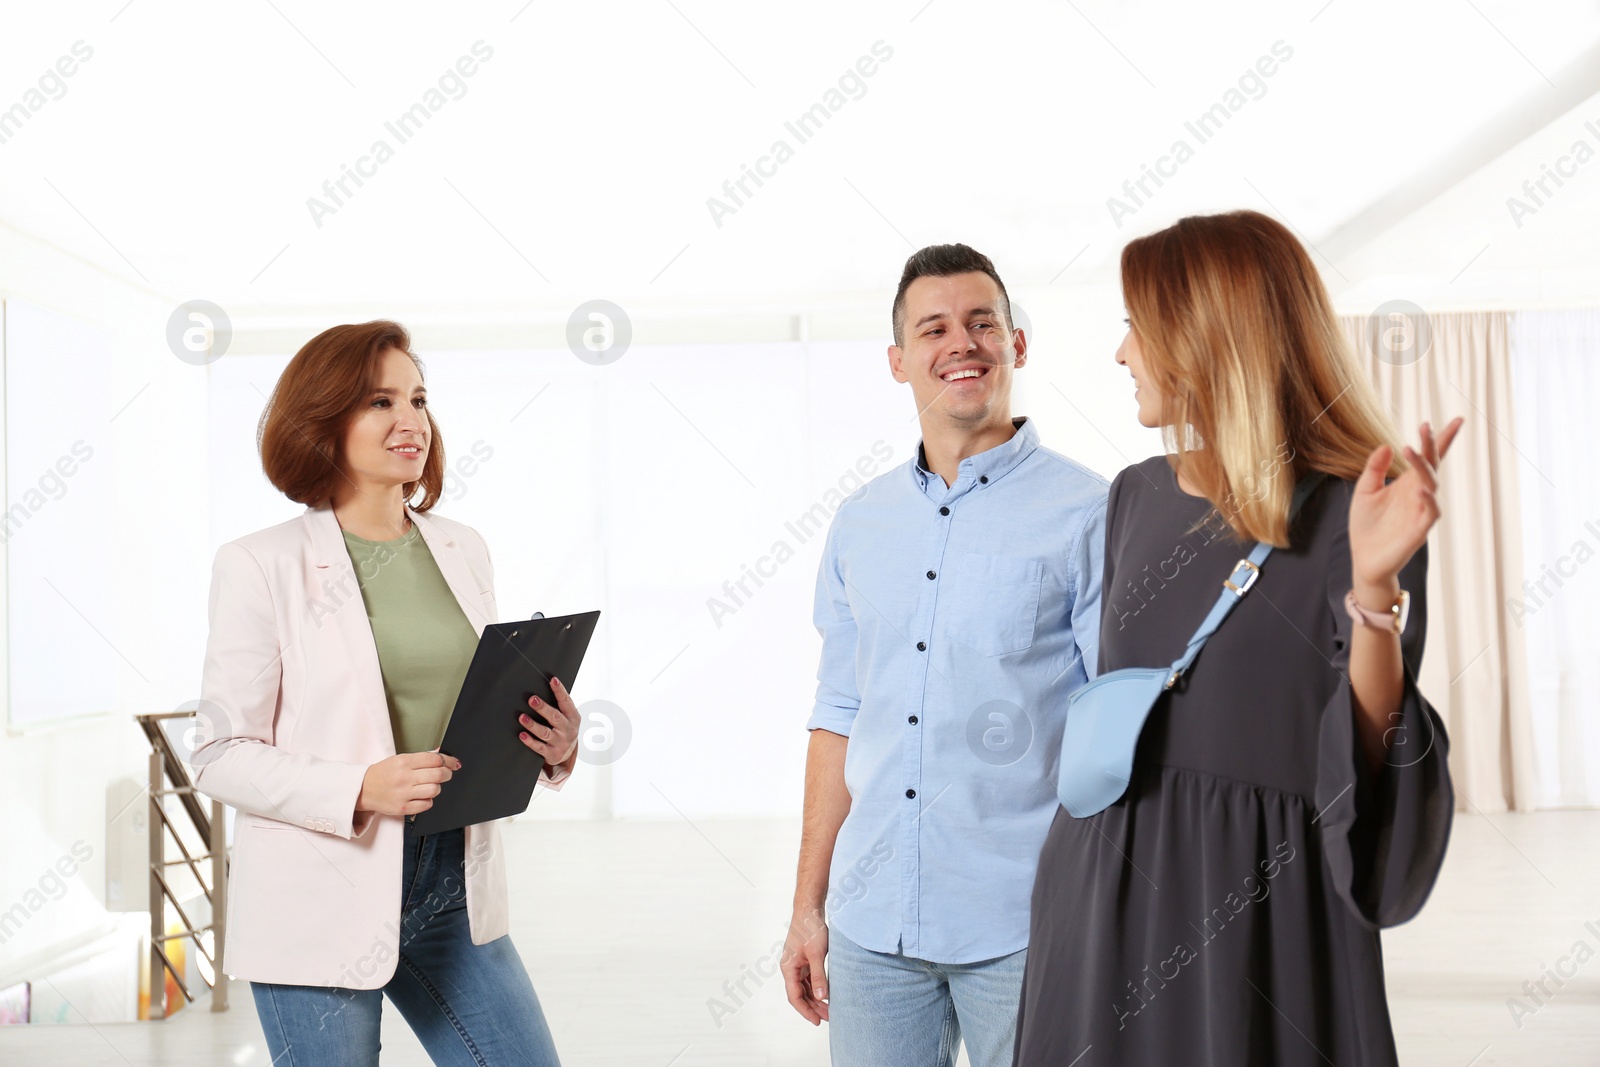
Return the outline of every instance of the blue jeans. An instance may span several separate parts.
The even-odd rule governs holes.
[[[451,1067],[551,1067],[560,1063],[533,986],[508,935],[482,945],[472,944],[465,902],[464,833],[461,829],[430,835],[415,833],[408,821],[405,831],[399,959],[395,974],[383,988],[369,990],[251,982],[251,989],[268,1046],[272,1067],[378,1067],[380,1022],[384,994],[395,1004],[436,1065]]]
[[[830,925],[827,962],[830,1052],[834,1067],[953,1067],[959,1045],[964,1038],[971,1067],[1011,1067],[1026,950],[989,960],[965,964],[940,964],[901,955],[878,953],[855,945]]]

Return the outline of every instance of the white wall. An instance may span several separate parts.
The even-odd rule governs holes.
[[[101,635],[86,627],[53,635],[67,644],[109,643],[114,647],[116,712],[21,731],[9,726],[0,734],[0,839],[0,910],[22,904],[28,917],[0,948],[0,986],[28,956],[86,933],[103,900],[107,784],[121,775],[144,777],[147,746],[131,717],[135,712],[171,710],[198,688],[197,637],[203,636],[207,575],[199,562],[205,550],[205,371],[175,359],[163,342],[166,318],[176,301],[127,283],[14,229],[0,225],[0,296],[31,303],[99,327],[112,335],[112,373],[105,384],[119,412],[107,433],[117,459],[114,506],[93,518],[77,536],[78,551],[105,556],[113,576],[114,617]],[[64,856],[76,887],[58,894],[55,879]],[[59,388],[72,391],[70,376]]]

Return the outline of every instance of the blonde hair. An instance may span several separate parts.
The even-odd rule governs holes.
[[[1326,288],[1303,246],[1285,226],[1256,211],[1185,217],[1168,228],[1130,242],[1121,254],[1121,278],[1129,320],[1144,355],[1146,371],[1163,397],[1162,429],[1173,468],[1210,500],[1241,541],[1265,541],[1277,547],[1288,547],[1288,511],[1297,479],[1313,470],[1351,481],[1360,476],[1372,451],[1385,444],[1392,446],[1390,474],[1403,472],[1398,439],[1372,385],[1356,362],[1338,326]]]

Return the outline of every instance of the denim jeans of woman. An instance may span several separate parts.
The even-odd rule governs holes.
[[[415,833],[409,820],[405,833],[399,961],[394,975],[382,989],[358,990],[337,987],[250,983],[273,1067],[375,1067],[379,1063],[381,1002],[386,995],[406,1020],[435,1064],[447,1067],[554,1067],[559,1061],[535,991],[509,935],[479,946],[472,944],[465,902],[464,833],[461,829],[430,835]]]

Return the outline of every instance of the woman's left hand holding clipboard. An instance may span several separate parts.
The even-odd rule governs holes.
[[[553,768],[569,759],[577,746],[580,723],[580,715],[567,690],[558,678],[551,677],[551,689],[558,701],[558,706],[552,706],[535,695],[529,698],[529,705],[548,725],[541,724],[540,720],[527,713],[522,713],[518,718],[524,729],[519,733],[520,742],[544,757],[547,766]]]

